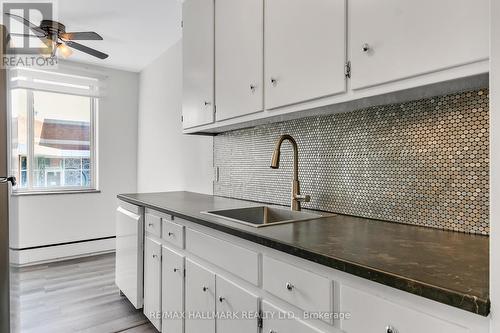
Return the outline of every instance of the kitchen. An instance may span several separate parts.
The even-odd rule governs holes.
[[[498,118],[493,110],[497,109],[500,54],[500,6],[496,2],[461,0],[418,1],[306,0],[201,0],[100,3],[96,0],[56,3],[57,22],[44,20],[12,10],[4,16],[5,32],[19,45],[16,35],[28,31],[32,38],[54,40],[52,58],[57,58],[57,68],[2,68],[4,88],[2,155],[6,157],[0,176],[16,186],[2,186],[3,202],[1,264],[11,262],[4,275],[2,295],[2,332],[233,332],[458,332],[498,332],[500,323],[496,317],[500,274],[496,221],[498,190]],[[118,37],[126,24],[137,24],[127,43]],[[100,41],[96,35],[73,33],[92,30],[103,35]]]

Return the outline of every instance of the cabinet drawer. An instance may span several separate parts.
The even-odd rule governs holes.
[[[266,301],[263,301],[262,305],[263,321],[263,327],[262,332],[287,333],[326,333],[322,331],[313,327],[298,319],[288,317],[289,312],[286,312],[280,309]],[[367,331],[363,333],[371,332],[372,331]]]
[[[166,241],[180,248],[184,248],[184,226],[176,223],[172,221],[162,217],[162,238]]]
[[[263,288],[269,292],[298,307],[305,311],[314,312],[325,312],[330,313],[332,310],[332,301],[333,295],[332,282],[327,278],[269,257],[264,257],[263,262]]]
[[[186,249],[190,252],[236,275],[258,286],[259,278],[259,254],[250,250],[228,242],[202,233],[188,228],[186,231]]]
[[[161,237],[161,217],[153,214],[149,212],[146,212],[145,217],[145,230],[153,235],[160,237]]]
[[[470,331],[465,328],[423,313],[410,309],[375,296],[346,286],[342,286],[341,291],[341,312],[350,313],[350,318],[342,321],[342,328],[344,332],[349,333],[380,332],[386,332],[388,327],[393,327],[393,332],[406,333],[420,333],[424,332],[429,333],[466,333]]]

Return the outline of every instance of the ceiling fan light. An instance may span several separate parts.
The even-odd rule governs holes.
[[[58,51],[59,55],[60,55],[64,58],[66,58],[70,57],[73,53],[72,49],[68,47],[68,46],[64,44],[60,44],[58,47]]]

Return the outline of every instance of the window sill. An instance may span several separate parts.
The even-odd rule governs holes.
[[[97,189],[85,189],[65,190],[61,190],[53,189],[55,190],[33,191],[22,191],[18,192],[16,191],[12,191],[11,194],[13,196],[24,196],[45,195],[51,195],[72,194],[76,194],[97,193],[101,193],[101,191]]]

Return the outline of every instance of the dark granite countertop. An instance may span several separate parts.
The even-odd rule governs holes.
[[[414,294],[484,316],[488,315],[490,310],[489,293],[489,237],[468,234],[341,215],[336,215],[326,218],[259,228],[255,228],[207,215],[200,212],[220,209],[255,206],[259,203],[188,192],[166,192],[162,193],[125,194],[117,195],[119,199],[177,216],[205,226],[339,270]]]

